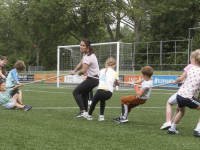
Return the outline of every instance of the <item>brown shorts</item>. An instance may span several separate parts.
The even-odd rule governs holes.
[[[132,108],[133,108],[139,105],[139,104],[143,104],[148,100],[146,99],[141,99],[136,96],[138,95],[131,95],[123,97],[121,99],[121,104],[127,105],[128,107],[128,111],[130,112]]]

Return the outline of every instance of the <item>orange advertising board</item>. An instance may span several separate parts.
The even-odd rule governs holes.
[[[34,81],[43,80],[41,79],[45,80],[45,82],[57,82],[57,78],[49,79],[50,80],[46,80],[44,79],[55,77],[58,75],[49,75],[37,74],[39,75],[34,75]],[[64,76],[60,76],[62,77],[59,77],[60,82],[64,82]]]
[[[124,82],[131,82],[136,81],[142,79],[143,79],[142,75],[124,75]]]

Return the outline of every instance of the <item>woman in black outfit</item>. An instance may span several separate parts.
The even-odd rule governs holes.
[[[94,49],[91,47],[89,39],[82,39],[80,45],[80,50],[83,54],[84,52],[82,60],[80,62],[72,72],[69,73],[72,75],[76,73],[74,72],[77,72],[81,67],[81,69],[78,73],[79,76],[85,74],[89,76],[98,77],[99,71],[98,61],[97,60]],[[88,100],[87,95],[94,87],[98,86],[99,82],[99,80],[94,78],[88,77],[87,78],[87,79],[81,83],[74,89],[73,94],[74,97],[80,109],[80,112],[74,117],[83,117],[83,114],[87,112],[88,106]]]

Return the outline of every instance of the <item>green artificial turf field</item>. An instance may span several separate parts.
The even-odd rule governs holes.
[[[20,88],[23,92],[23,104],[33,106],[31,110],[26,112],[22,110],[6,110],[1,107],[0,112],[0,150],[36,150],[42,150],[91,150],[117,150],[129,150],[134,149],[143,150],[147,150],[190,149],[199,149],[199,142],[200,138],[196,138],[192,135],[198,121],[199,115],[199,111],[187,109],[185,116],[182,119],[177,127],[180,133],[179,135],[168,135],[166,130],[160,130],[160,128],[165,121],[165,108],[168,98],[176,91],[158,90],[152,90],[151,96],[144,105],[140,105],[132,110],[128,117],[129,123],[117,124],[112,119],[116,117],[119,117],[121,112],[120,105],[120,97],[135,94],[135,91],[115,91],[111,99],[106,103],[105,116],[105,122],[98,122],[99,110],[99,103],[94,111],[93,116],[94,120],[88,121],[84,118],[73,118],[79,111],[79,110],[72,94],[74,87],[64,86],[62,88],[58,88],[54,85],[27,85]],[[176,106],[174,106],[172,111],[174,111]]]

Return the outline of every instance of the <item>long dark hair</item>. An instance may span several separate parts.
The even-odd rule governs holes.
[[[81,40],[82,41],[83,41],[88,49],[89,46],[89,53],[86,55],[90,56],[91,54],[95,54],[95,52],[93,48],[91,47],[90,40],[86,38]]]
[[[3,61],[4,60],[8,60],[8,57],[6,56],[2,56],[0,60]],[[6,71],[5,67],[1,66],[2,68],[2,74],[5,74],[6,72]]]

